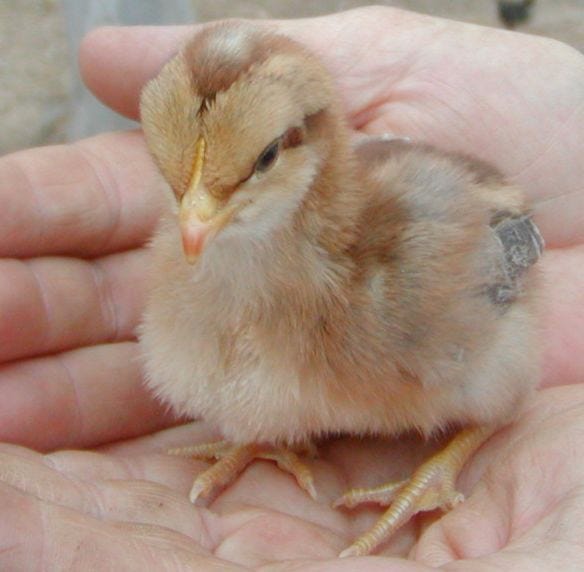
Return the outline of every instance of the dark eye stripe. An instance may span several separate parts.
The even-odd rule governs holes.
[[[289,148],[293,148],[297,147],[303,143],[304,135],[302,128],[298,127],[290,127],[286,132],[282,138],[282,146],[284,149]]]

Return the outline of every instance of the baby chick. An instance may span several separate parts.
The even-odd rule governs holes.
[[[313,439],[331,434],[394,436],[413,429],[428,436],[454,426],[462,429],[446,449],[425,463],[408,480],[369,490],[351,490],[335,504],[351,505],[372,501],[392,505],[375,527],[341,555],[368,554],[417,512],[459,503],[454,481],[467,459],[497,428],[511,420],[538,377],[533,266],[542,249],[541,239],[527,212],[523,196],[492,168],[480,162],[411,143],[380,138],[353,145],[330,76],[315,57],[294,41],[250,24],[227,22],[204,28],[170,61],[142,92],[142,122],[149,149],[173,193],[152,244],[151,288],[140,336],[149,387],[181,414],[204,419],[219,430],[226,440],[185,450],[196,456],[221,459],[196,479],[190,499],[212,496],[257,457],[274,459],[314,496],[312,477],[292,449],[308,447]]]

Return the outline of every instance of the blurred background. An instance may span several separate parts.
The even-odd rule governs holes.
[[[101,131],[123,128],[133,124],[117,116],[99,104],[83,86],[77,73],[76,54],[81,37],[91,28],[108,24],[159,24],[201,22],[228,17],[263,18],[286,18],[321,15],[369,4],[358,0],[105,0],[0,0],[0,154],[27,147],[78,139]],[[376,2],[385,5],[399,7],[433,15],[491,26],[513,26],[523,32],[548,36],[568,43],[584,52],[584,0],[442,0],[396,0]]]

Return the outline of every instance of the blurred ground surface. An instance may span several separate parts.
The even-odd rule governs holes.
[[[64,11],[60,0],[0,0],[0,154],[20,148],[65,140],[68,132],[74,132],[67,123],[74,114],[74,105],[80,106],[79,99],[70,95],[78,92],[74,52],[76,46],[70,46],[67,38]],[[279,0],[192,0],[198,22],[227,17],[265,18],[270,17],[286,18],[318,15],[348,9],[368,4],[357,0],[285,1]],[[566,42],[584,52],[584,0],[537,0],[530,22],[521,27],[521,31],[549,36]],[[405,8],[434,15],[492,26],[499,26],[494,0],[397,0],[377,3]],[[88,5],[106,5],[117,0],[78,0]]]

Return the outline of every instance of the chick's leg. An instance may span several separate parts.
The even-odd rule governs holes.
[[[311,471],[298,457],[293,451],[285,449],[253,444],[247,445],[233,445],[226,441],[220,441],[196,446],[173,449],[168,453],[204,460],[218,460],[215,464],[197,476],[192,487],[189,497],[192,503],[199,501],[208,501],[214,498],[220,490],[227,486],[255,459],[261,459],[275,461],[280,469],[293,475],[302,489],[306,491],[312,498],[316,500],[316,492]]]
[[[334,503],[335,507],[341,506],[352,507],[365,502],[373,502],[390,507],[370,530],[340,554],[341,557],[367,555],[419,512],[433,510],[437,508],[448,510],[464,500],[464,496],[455,489],[456,480],[463,466],[472,455],[495,431],[490,428],[478,428],[461,431],[441,452],[436,454],[418,468],[409,479],[392,483],[369,489],[352,489]]]

